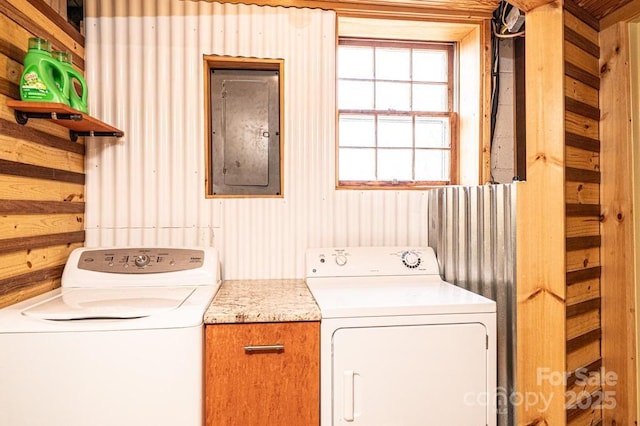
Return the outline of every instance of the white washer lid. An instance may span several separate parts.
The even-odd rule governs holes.
[[[173,288],[159,287],[148,287],[144,288],[129,288],[75,289],[64,292],[53,298],[26,308],[22,311],[22,315],[43,320],[66,321],[89,319],[125,319],[142,318],[164,313],[177,309],[194,291],[194,287],[177,287]]]

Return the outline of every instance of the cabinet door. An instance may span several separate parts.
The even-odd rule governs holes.
[[[311,426],[319,424],[319,338],[320,328],[318,322],[297,322],[293,323],[267,323],[210,325],[206,327],[205,378],[206,424],[210,426],[239,426],[300,425]],[[245,346],[264,346],[283,345],[285,349],[248,352]]]
[[[480,323],[462,324],[418,325],[338,329],[333,337],[333,425],[392,426],[485,426],[487,422],[487,363],[486,330]]]

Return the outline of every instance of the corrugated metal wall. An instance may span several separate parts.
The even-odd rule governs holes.
[[[436,251],[442,274],[446,280],[495,300],[498,312],[498,393],[499,425],[503,426],[515,424],[514,411],[508,400],[515,390],[515,367],[516,335],[515,238],[516,184],[466,187],[458,186],[429,191],[429,245]]]
[[[87,140],[87,245],[214,245],[221,251],[225,279],[303,277],[304,250],[308,247],[343,245],[425,245],[427,241],[427,194],[421,191],[336,191],[334,179],[335,125],[335,13],[330,11],[169,0],[158,1],[92,0],[86,1],[86,74],[90,92],[90,112],[127,132],[123,140]],[[285,59],[284,199],[204,199],[204,137],[203,54],[211,54]]]

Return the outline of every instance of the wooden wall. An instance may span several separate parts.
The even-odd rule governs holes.
[[[42,0],[2,0],[0,4],[0,308],[59,286],[63,267],[70,251],[84,243],[84,164],[85,148],[81,138],[79,143],[70,142],[67,130],[43,120],[31,119],[25,127],[15,123],[13,110],[5,105],[8,100],[19,99],[19,81],[24,57],[28,48],[28,37],[37,36],[50,40],[54,49],[72,51],[75,67],[84,70],[84,38]]]
[[[601,241],[600,232],[600,181],[599,92],[600,88],[598,22],[569,0],[565,4],[564,22],[565,94],[565,126],[566,236],[566,371],[569,375],[567,386],[567,425],[596,425],[602,420],[602,411],[595,407],[600,401],[601,392],[599,370],[602,365],[601,351],[600,284],[601,267],[600,260]],[[575,373],[580,369],[584,373],[592,374],[594,378],[592,383],[588,385]]]

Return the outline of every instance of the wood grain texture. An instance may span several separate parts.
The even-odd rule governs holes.
[[[565,61],[565,75],[571,78],[583,83],[595,89],[600,89],[600,81],[599,77],[590,73],[575,65],[568,61]]]
[[[600,150],[600,142],[598,139],[594,139],[568,132],[565,132],[565,144],[568,146],[582,149],[595,152],[599,154]]]
[[[599,247],[595,247],[586,249],[571,251],[567,252],[567,257],[566,264],[567,272],[572,272],[586,269],[599,266],[600,264],[600,252]]]
[[[600,112],[598,108],[574,99],[567,96],[565,99],[565,107],[567,111],[585,116],[586,117],[598,121],[600,118]]]
[[[28,177],[29,178],[45,179],[64,182],[80,184],[84,185],[85,181],[85,174],[47,167],[38,166],[0,159],[0,174]]]
[[[600,358],[600,339],[589,343],[567,353],[567,364],[566,371],[573,371]]]
[[[564,75],[562,55],[549,55],[548,52],[563,52],[563,10],[556,3],[530,10],[526,17],[527,33],[526,42],[526,133],[527,181],[518,185],[516,238],[517,292],[517,320],[516,379],[517,391],[523,394],[534,392],[551,401],[547,408],[541,404],[525,407],[524,403],[515,408],[519,425],[563,425],[566,416],[563,398],[552,396],[565,394],[564,384],[538,378],[540,369],[563,374],[566,365],[565,354],[565,288],[564,161]]]
[[[567,339],[568,342],[593,331],[597,331],[597,339],[600,338],[600,310],[591,310],[593,311],[586,312],[567,319],[566,327]],[[581,346],[574,342],[573,345]],[[567,351],[570,351],[569,346]]]
[[[578,282],[567,287],[567,304],[568,306],[580,303],[600,297],[600,279],[599,278],[586,281]]]
[[[206,326],[205,373],[205,424],[209,426],[237,426],[292,425],[319,426],[319,322],[294,322],[289,323],[220,324]],[[242,348],[247,345],[267,345],[284,344],[284,352],[248,354]]]
[[[64,264],[59,265],[39,270],[29,272],[19,275],[0,279],[0,297],[29,287],[34,283],[51,280],[59,279],[61,276],[64,268]]]
[[[34,281],[25,287],[10,291],[0,295],[0,308],[14,304],[54,289],[60,287],[61,283],[61,280],[59,276],[52,276],[38,282]],[[0,292],[2,292],[1,287]]]
[[[596,31],[600,31],[600,26],[598,20],[584,9],[583,7],[579,6],[577,0],[564,0],[564,8],[573,15],[582,21]]]
[[[62,150],[41,144],[19,139],[15,139],[10,136],[0,133],[0,159],[7,161],[57,169],[77,173],[84,173],[84,155]]]
[[[599,172],[581,169],[569,167],[566,167],[565,172],[566,180],[570,182],[577,182],[592,183],[599,184],[601,180],[601,177]]]
[[[599,105],[599,91],[596,89],[582,82],[568,76],[565,76],[565,96],[587,104],[598,109]]]
[[[65,263],[71,252],[74,248],[82,247],[83,243],[77,243],[73,244],[65,244],[32,249],[23,250],[0,255],[0,280],[25,274],[31,272],[51,268]]]
[[[566,249],[568,252],[570,251],[591,248],[596,247],[600,247],[601,243],[601,235],[596,235],[598,236],[578,237],[566,238]]]
[[[593,139],[599,139],[599,120],[591,118],[567,110],[566,115],[566,120],[565,125],[566,131],[578,135]]]
[[[22,237],[0,240],[0,254],[23,250],[30,250],[36,248],[52,246],[63,244],[68,245],[85,241],[85,231],[81,231],[57,233],[27,237]]]
[[[5,136],[16,139],[25,140],[45,146],[78,154],[85,156],[85,146],[81,144],[70,141],[67,134],[65,138],[58,137],[27,126],[20,125],[15,122],[0,118],[0,133]]]
[[[583,50],[579,47],[568,41],[565,41],[564,46],[565,56],[565,60],[583,70],[593,76],[599,76],[598,59],[597,57]]]
[[[569,286],[579,282],[595,279],[599,278],[601,274],[601,266],[590,266],[585,268],[572,271],[567,273],[567,285]],[[585,259],[584,264],[588,264],[588,260]],[[594,250],[593,248],[589,250]]]
[[[603,268],[601,290],[603,303],[602,310],[602,326],[603,330],[602,349],[603,364],[607,370],[616,372],[618,376],[616,383],[608,381],[603,384],[604,392],[616,392],[616,409],[603,410],[604,424],[632,425],[637,422],[636,353],[635,311],[634,240],[632,170],[633,153],[631,146],[631,71],[629,65],[630,52],[629,45],[629,30],[625,24],[613,25],[600,33],[602,81],[600,103],[602,114],[601,126],[602,140],[601,160],[602,168],[611,172],[602,174],[601,198],[603,215],[602,226],[602,246],[601,263]]]
[[[565,188],[566,198],[565,197],[567,204],[599,204],[599,196],[600,188],[598,184],[577,182],[566,182]]]
[[[589,151],[567,145],[565,154],[566,156],[566,163],[567,167],[596,171],[600,171],[600,163],[599,152]]]
[[[85,208],[85,203],[81,202],[53,201],[12,200],[6,200],[0,199],[0,214],[4,214],[8,215],[15,214],[49,214],[72,213],[77,213],[84,214]]]
[[[599,59],[600,54],[600,50],[597,42],[594,42],[572,28],[565,25],[565,40],[570,43],[581,49],[587,53]]]
[[[10,239],[43,235],[81,231],[84,227],[84,214],[43,214],[27,215],[23,214],[21,215],[4,215],[0,216],[0,235],[5,239]]]
[[[76,202],[84,202],[84,186],[80,184],[75,184],[63,182],[15,176],[0,174],[0,199],[9,200],[53,201]]]
[[[597,46],[599,45],[599,36],[598,31],[588,24],[583,20],[573,14],[569,11],[565,10],[564,21],[565,27],[570,29],[579,34],[586,39]],[[565,9],[567,8],[569,2],[567,0],[565,3]]]
[[[84,172],[85,148],[82,137],[77,144],[69,141],[69,130],[45,120],[30,119],[25,126],[16,124],[14,110],[6,104],[20,98],[18,87],[30,36],[49,38],[54,48],[71,51],[75,65],[84,68],[84,38],[42,0],[7,0],[0,2],[0,308],[59,287],[63,267],[72,248],[82,246],[85,238],[84,225]]]
[[[600,218],[597,216],[589,217],[566,217],[566,237],[574,237],[595,236],[600,234]]]

